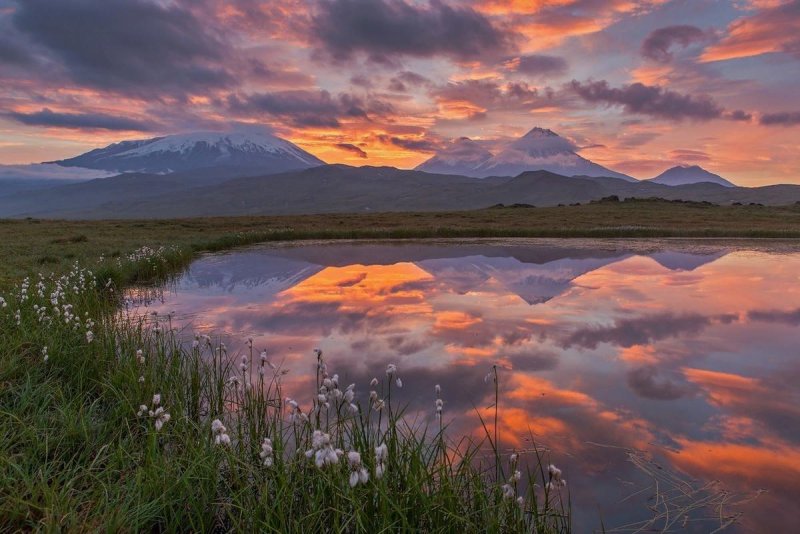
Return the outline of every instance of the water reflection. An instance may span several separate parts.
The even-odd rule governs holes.
[[[442,384],[446,418],[456,432],[480,434],[475,409],[485,411],[494,394],[482,381],[491,364],[501,364],[501,433],[505,447],[527,447],[531,436],[554,449],[569,478],[579,532],[599,525],[599,507],[606,527],[648,517],[646,503],[623,499],[647,481],[620,449],[597,446],[601,443],[650,451],[667,467],[701,479],[719,479],[731,490],[747,493],[762,488],[770,492],[745,506],[740,528],[761,531],[788,531],[796,521],[795,502],[800,493],[800,370],[796,341],[800,324],[800,253],[711,247],[702,250],[625,248],[613,243],[592,247],[524,243],[425,245],[341,244],[259,249],[207,257],[195,262],[164,301],[153,305],[162,313],[174,310],[189,331],[227,333],[229,347],[248,336],[292,369],[294,398],[311,397],[312,348],[322,347],[336,372],[365,389],[368,381],[391,361],[401,366],[407,400],[432,421],[433,386]]]

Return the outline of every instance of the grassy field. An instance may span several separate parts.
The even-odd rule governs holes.
[[[517,457],[499,449],[490,423],[485,438],[476,442],[446,435],[444,427],[429,429],[424,436],[403,423],[402,407],[392,403],[393,373],[376,370],[380,382],[353,386],[362,396],[354,400],[320,358],[317,388],[297,404],[281,395],[281,372],[255,353],[225,359],[225,347],[200,337],[192,349],[176,342],[168,318],[148,317],[138,321],[119,320],[121,290],[135,282],[157,282],[187,266],[197,254],[265,241],[330,238],[502,237],[800,237],[800,209],[638,201],[552,208],[498,208],[469,212],[204,219],[200,220],[71,222],[28,220],[0,221],[0,530],[43,531],[132,530],[388,531],[407,530],[486,532],[570,532],[569,496],[537,450],[519,451],[529,469],[517,474]]]
[[[392,390],[401,387],[402,369],[375,369],[376,380],[368,384],[340,385],[333,369],[317,353],[317,382],[304,399],[284,399],[281,385],[283,370],[258,353],[230,355],[222,344],[200,335],[192,347],[179,342],[168,317],[146,315],[132,320],[121,305],[121,289],[134,282],[158,282],[185,267],[199,250],[218,250],[277,237],[261,220],[246,226],[232,220],[165,225],[151,223],[71,225],[32,221],[4,223],[6,257],[15,259],[0,297],[0,531],[217,531],[318,532],[429,531],[571,533],[569,497],[556,468],[548,466],[541,450],[504,451],[488,422],[482,439],[448,435],[443,417],[434,429],[405,423],[403,406],[392,399]],[[441,390],[431,391],[432,410],[442,411]],[[494,371],[495,395],[500,376]],[[132,250],[140,242],[154,245]],[[278,236],[298,235],[284,230]]]
[[[603,202],[578,206],[543,208],[496,208],[474,211],[438,213],[401,213],[222,218],[145,221],[92,221],[0,220],[0,288],[34,271],[63,272],[76,260],[95,262],[101,256],[112,258],[144,246],[175,245],[195,250],[222,249],[232,245],[262,241],[322,238],[530,237],[777,237],[800,238],[800,207],[724,206],[656,201],[634,201],[630,202]]]

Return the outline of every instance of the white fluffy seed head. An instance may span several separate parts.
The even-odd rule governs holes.
[[[212,421],[211,429],[214,434],[219,434],[224,433],[226,432],[226,428],[223,424],[219,419],[216,419]]]

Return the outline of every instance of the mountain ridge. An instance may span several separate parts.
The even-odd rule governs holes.
[[[500,177],[489,179],[429,173],[385,167],[353,167],[337,164],[275,174],[243,174],[240,168],[221,179],[219,172],[208,170],[206,176],[196,171],[166,175],[126,174],[85,183],[54,188],[43,192],[29,192],[0,198],[0,217],[29,217],[80,219],[183,218],[188,217],[333,213],[452,211],[488,208],[495,205],[528,204],[541,207],[591,202],[612,196],[620,198],[663,198],[668,200],[703,201],[721,204],[743,203],[786,204],[800,201],[800,185],[781,185],[756,188],[726,187],[711,183],[670,186],[644,181],[634,183],[615,178],[597,177],[566,177],[545,171],[529,171],[512,178]]]

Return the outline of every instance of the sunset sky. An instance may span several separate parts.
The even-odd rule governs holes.
[[[468,136],[490,147],[538,126],[549,128],[570,139],[587,159],[639,178],[649,178],[675,164],[697,164],[746,186],[800,180],[800,1],[758,0],[319,0],[0,0],[0,165],[56,160],[118,141],[181,132],[266,126],[328,162],[414,167],[454,137]]]

